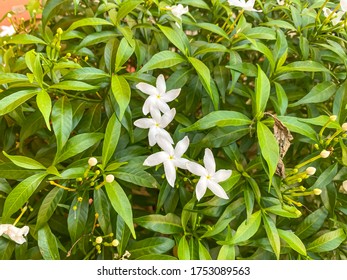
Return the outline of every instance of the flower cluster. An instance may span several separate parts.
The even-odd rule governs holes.
[[[340,0],[340,5],[341,11],[336,11],[338,7],[334,10],[333,11],[326,7],[323,8],[323,12],[324,16],[328,19],[331,19],[332,24],[335,25],[339,24],[341,21],[341,19],[346,12],[347,10],[347,0]]]
[[[231,170],[223,170],[216,171],[215,159],[211,150],[207,148],[203,159],[205,167],[197,163],[190,161],[183,157],[189,146],[189,138],[186,136],[182,139],[174,146],[174,142],[169,132],[165,129],[174,119],[176,112],[175,108],[171,109],[167,103],[172,101],[177,98],[180,93],[181,89],[173,89],[166,92],[166,85],[164,76],[162,74],[157,77],[156,87],[149,84],[141,82],[136,85],[136,88],[149,96],[145,101],[142,110],[145,115],[150,114],[150,118],[142,118],[135,121],[134,125],[140,128],[149,129],[148,137],[150,146],[158,145],[162,150],[147,157],[143,164],[147,166],[155,166],[163,163],[166,178],[170,186],[174,187],[176,179],[176,168],[188,170],[195,175],[200,176],[199,180],[196,187],[196,196],[199,201],[202,198],[208,188],[216,195],[224,199],[228,199],[226,192],[218,183],[227,180],[231,175]]]
[[[26,242],[26,239],[23,237],[26,236],[29,232],[29,227],[27,226],[25,226],[21,228],[19,228],[11,224],[0,224],[0,236],[2,236],[4,234],[8,235],[7,236],[18,244],[22,244]]]

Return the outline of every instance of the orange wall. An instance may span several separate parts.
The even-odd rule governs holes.
[[[12,10],[12,7],[23,5],[25,5],[27,4],[29,0],[0,0],[0,19],[8,12]],[[28,20],[29,16],[27,13],[20,13],[16,15],[16,17],[21,18],[22,17]],[[5,18],[0,24],[1,25],[10,25],[9,21]]]

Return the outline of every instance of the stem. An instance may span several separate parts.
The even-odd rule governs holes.
[[[58,187],[68,191],[73,191],[73,192],[77,190],[75,189],[69,188],[56,183],[53,181],[49,181],[50,184]]]
[[[17,218],[13,224],[13,226],[15,226],[21,218],[26,211],[28,207],[27,206],[27,205],[23,207],[20,214]]]
[[[235,25],[240,18],[241,16],[244,12],[243,8],[237,16],[233,23],[231,24],[227,33],[228,36],[234,29]],[[216,42],[216,43],[220,42],[223,38],[224,37],[220,37]]]

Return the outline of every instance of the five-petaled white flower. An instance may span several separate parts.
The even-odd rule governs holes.
[[[4,234],[8,235],[7,236],[18,244],[22,244],[27,241],[26,240],[23,236],[25,236],[27,235],[29,231],[29,227],[27,226],[25,226],[21,228],[19,228],[11,224],[0,224],[0,236],[2,236]]]
[[[189,171],[194,174],[200,176],[200,178],[196,186],[196,195],[198,201],[203,197],[208,187],[215,195],[222,198],[227,199],[229,198],[224,190],[218,183],[224,181],[230,177],[232,172],[231,170],[227,170],[223,169],[216,171],[216,166],[214,157],[212,151],[206,147],[203,160],[204,162],[205,168],[201,165],[197,163],[193,162],[188,162],[186,166]]]
[[[156,83],[156,87],[146,83],[141,82],[136,85],[136,88],[149,96],[145,101],[142,110],[145,116],[150,112],[152,114],[154,110],[158,110],[164,113],[170,110],[170,108],[167,103],[172,101],[177,98],[180,93],[181,89],[173,89],[167,92],[166,91],[166,85],[164,77],[161,73],[157,78]]]
[[[134,125],[140,128],[149,129],[148,137],[150,146],[154,146],[157,142],[156,137],[158,135],[160,135],[173,145],[174,143],[169,133],[164,129],[173,119],[176,113],[176,111],[174,108],[170,110],[161,115],[159,111],[155,110],[152,111],[152,118],[143,118],[139,119],[134,122]]]
[[[335,11],[333,15],[332,16],[331,21],[333,25],[337,25],[341,20],[342,16],[346,13],[342,11],[338,11],[336,14]],[[323,13],[325,17],[331,16],[329,15],[333,12],[328,8],[324,7],[323,9]]]
[[[263,12],[261,11],[263,10],[258,10],[254,9],[255,0],[249,0],[246,4],[245,0],[228,0],[229,5],[238,7],[242,8],[247,11]]]
[[[16,32],[13,26],[12,25],[10,26],[0,26],[1,31],[0,33],[0,37],[9,36],[11,36],[15,34]]]
[[[187,13],[189,12],[188,7],[189,6],[183,7],[182,3],[174,6],[169,7],[171,6],[167,6],[165,7],[169,10],[171,10],[172,14],[177,17],[181,19],[181,17],[182,15]]]
[[[145,160],[143,164],[147,166],[155,166],[163,163],[164,167],[164,171],[168,182],[173,188],[175,183],[176,177],[176,167],[183,169],[186,169],[186,165],[188,162],[188,160],[182,157],[188,148],[189,144],[189,138],[186,136],[181,140],[177,143],[175,148],[171,145],[172,144],[160,135],[157,135],[157,143],[163,151],[161,151],[151,155]]]

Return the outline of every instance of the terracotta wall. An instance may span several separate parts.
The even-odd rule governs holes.
[[[27,4],[29,0],[0,0],[0,19],[11,10],[15,12],[17,17],[20,18],[22,17],[28,20],[29,16],[26,12],[21,12],[23,9],[23,5],[25,5]],[[6,17],[0,24],[1,25],[10,25],[10,24]]]

